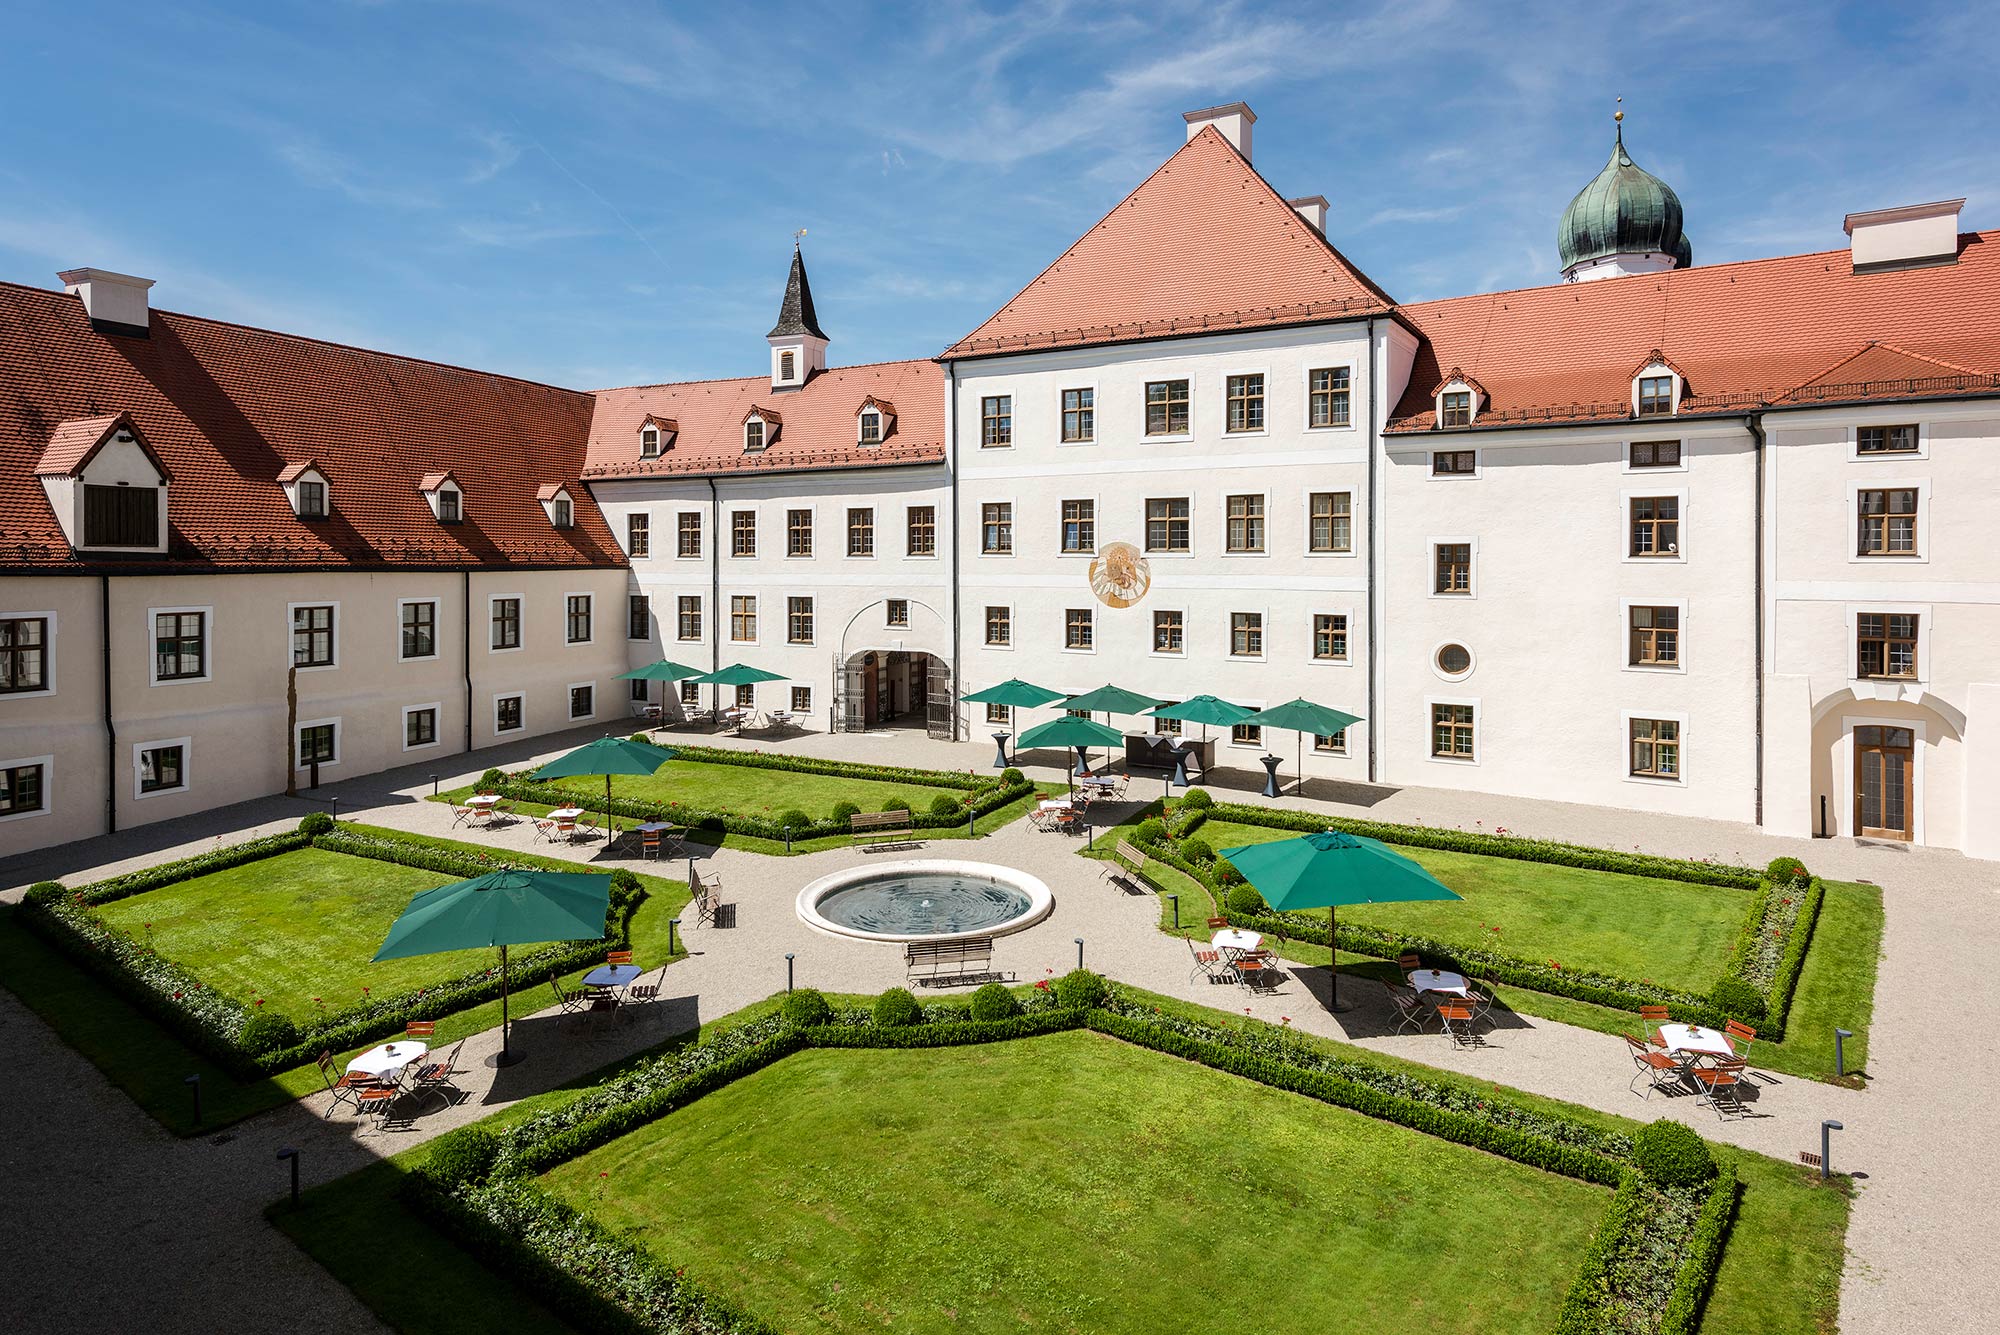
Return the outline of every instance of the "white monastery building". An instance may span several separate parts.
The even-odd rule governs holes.
[[[2000,780],[2000,581],[1981,530],[2000,483],[2000,233],[1961,232],[1958,200],[1848,215],[1846,249],[1698,267],[1675,192],[1634,164],[1622,141],[1561,217],[1551,286],[1400,304],[1328,241],[1324,198],[1284,196],[1255,170],[1249,107],[1190,112],[1181,148],[992,317],[934,358],[835,366],[798,251],[765,349],[744,348],[747,378],[578,392],[151,309],[148,281],[88,268],[63,273],[63,290],[0,288],[0,855],[586,723],[623,731],[655,701],[673,722],[723,713],[824,731],[913,725],[961,739],[1035,723],[958,697],[1015,677],[1075,695],[1109,682],[1174,702],[1202,693],[1257,707],[1305,696],[1362,720],[1303,746],[1307,779],[1457,788],[1739,821],[1782,834],[1902,839],[2000,858],[2000,832],[1977,799]],[[771,679],[723,689],[619,680],[659,659],[702,671],[751,664]],[[1195,764],[1251,772],[1294,739],[1222,730]]]

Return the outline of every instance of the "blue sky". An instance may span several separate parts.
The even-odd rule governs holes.
[[[1334,242],[1398,299],[1411,300],[1551,281],[1556,216],[1608,154],[1613,97],[1626,98],[1628,148],[1682,195],[1698,263],[1839,247],[1844,212],[1966,194],[1968,227],[2000,227],[1997,25],[1975,5],[1461,5],[1425,0],[1330,5],[1194,3],[858,6],[452,3],[95,4],[9,7],[0,77],[0,279],[51,286],[55,268],[89,263],[156,277],[155,304],[586,388],[761,372],[794,228],[808,228],[807,257],[836,363],[931,355],[979,323],[1180,144],[1182,110],[1243,98],[1257,111],[1255,164],[1285,195],[1326,194]]]

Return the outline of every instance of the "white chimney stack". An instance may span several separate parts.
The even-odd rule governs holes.
[[[1958,249],[1959,217],[1964,198],[1850,214],[1844,218],[1843,228],[1850,237],[1853,272],[1863,273],[1955,263]]]
[[[1329,202],[1322,196],[1316,195],[1286,201],[1316,232],[1324,235]]]
[[[1192,140],[1207,126],[1212,125],[1249,161],[1252,155],[1252,126],[1257,118],[1252,110],[1243,102],[1235,102],[1226,105],[1184,113],[1187,140]]]
[[[155,280],[88,267],[59,272],[58,276],[68,293],[79,297],[92,324],[101,331],[146,336],[149,331],[149,291]]]

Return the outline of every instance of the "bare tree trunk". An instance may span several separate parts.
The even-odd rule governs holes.
[[[294,739],[296,734],[297,697],[296,674],[297,669],[295,665],[288,668],[287,687],[287,699],[288,713],[286,735],[284,743],[284,771],[286,778],[286,796],[297,797],[295,757],[293,753]]]

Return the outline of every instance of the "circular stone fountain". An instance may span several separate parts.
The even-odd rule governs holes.
[[[976,862],[923,859],[856,867],[829,874],[806,885],[797,896],[797,914],[811,927],[833,935],[882,942],[946,941],[964,937],[1000,935],[1021,930],[1045,918],[1053,906],[1051,891],[1040,879],[1015,869]]]

